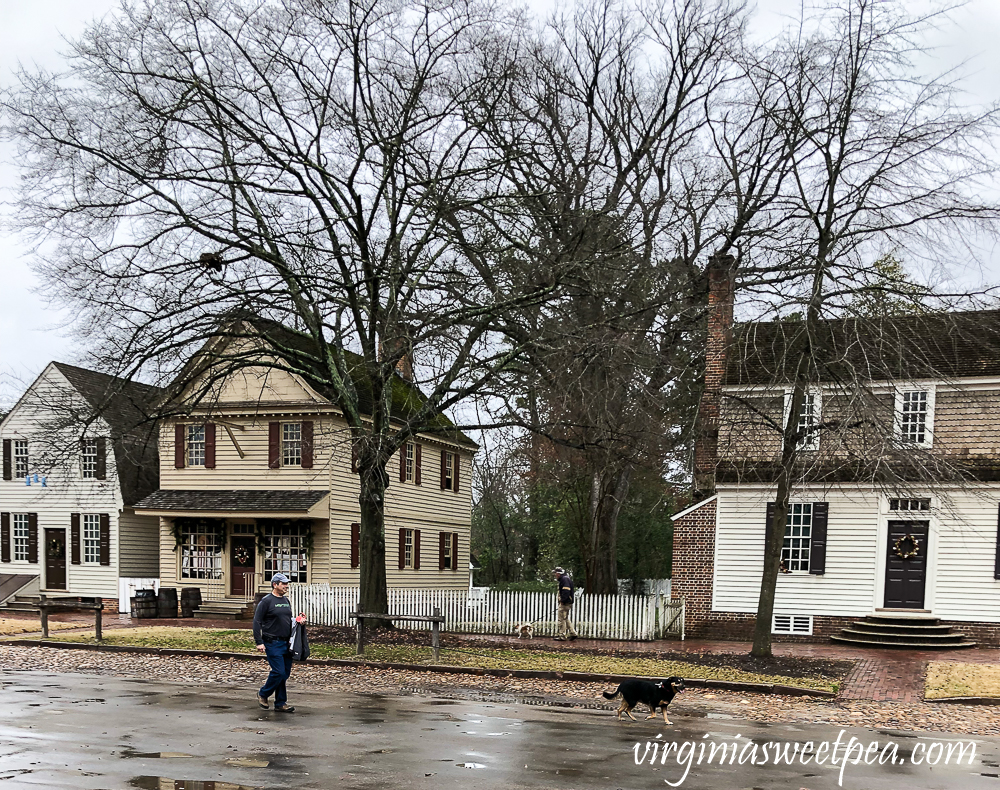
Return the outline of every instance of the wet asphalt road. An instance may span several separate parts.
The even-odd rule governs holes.
[[[870,752],[871,765],[847,763],[839,786],[840,765],[738,765],[707,763],[684,766],[693,748],[696,762],[700,744],[743,744],[742,749],[758,748],[757,762],[765,745],[834,741],[841,729],[821,726],[761,725],[729,718],[698,718],[671,714],[675,726],[665,727],[661,720],[618,724],[609,712],[415,696],[366,696],[294,689],[296,714],[257,710],[250,691],[221,685],[190,687],[179,684],[82,675],[10,672],[0,675],[0,788],[170,788],[174,790],[235,790],[239,788],[495,788],[623,789],[677,786],[697,790],[724,788],[855,788],[1000,789],[1000,740],[941,735],[924,737],[858,728],[846,732],[842,743],[853,736],[867,748],[873,740],[881,751],[889,741],[897,743],[897,764],[878,765],[878,753]],[[935,740],[945,747],[957,740],[976,743],[975,759],[958,765],[915,765],[912,758],[935,760]],[[677,742],[666,763],[649,764],[653,744]],[[646,761],[636,766],[635,743]],[[740,753],[746,763],[752,752]]]

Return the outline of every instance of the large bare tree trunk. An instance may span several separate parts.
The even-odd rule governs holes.
[[[388,613],[384,505],[385,491],[389,480],[384,465],[366,465],[360,468],[361,488],[359,499],[361,515],[360,540],[360,560],[362,571],[360,575],[360,610],[367,613]]]
[[[596,594],[617,594],[617,527],[620,510],[628,493],[631,468],[626,465],[621,471],[594,470],[592,474],[592,486],[590,508],[591,522],[590,560],[587,578],[587,591]]]

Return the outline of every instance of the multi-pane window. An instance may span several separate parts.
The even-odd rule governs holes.
[[[789,503],[784,540],[782,548],[781,559],[784,566],[789,572],[796,571],[809,571],[812,519],[812,503]]]
[[[405,456],[405,481],[414,481],[415,457],[415,445],[412,443],[407,443],[404,448]]]
[[[96,514],[83,514],[81,518],[82,524],[82,540],[83,562],[96,564],[100,562],[100,516]]]
[[[26,514],[12,514],[12,523],[13,555],[14,561],[27,561],[29,556],[28,548],[29,540],[29,516]]]
[[[818,421],[818,405],[816,393],[805,393],[799,415],[798,432],[801,437],[800,442],[800,449],[807,450],[814,450],[818,449],[819,434],[816,428]]]
[[[928,411],[928,391],[908,391],[902,393],[900,417],[900,438],[902,442],[908,443],[921,444],[925,443]]]
[[[410,529],[404,529],[404,568],[412,569],[414,566],[414,530]]]
[[[185,530],[182,534],[181,555],[181,577],[193,579],[222,579],[222,552],[215,527],[210,523],[203,522]]]
[[[892,511],[923,511],[925,512],[930,510],[930,499],[889,499],[889,509]]]
[[[19,478],[28,476],[29,470],[28,440],[13,440],[14,477]]]
[[[306,539],[308,528],[295,525],[268,526],[265,533],[264,570],[266,580],[278,572],[285,574],[291,582],[307,583],[307,562]]]
[[[301,466],[302,456],[302,423],[282,423],[282,466]]]
[[[448,452],[445,455],[444,478],[444,490],[454,490],[454,466],[456,459],[456,454]]]
[[[205,462],[205,425],[189,425],[187,428],[187,466],[204,466]]]
[[[453,570],[455,561],[452,553],[453,547],[453,533],[445,533],[445,536],[442,542],[442,564],[444,569]]]
[[[97,460],[98,456],[97,439],[83,439],[81,442],[81,474],[84,479],[96,479],[97,473]]]

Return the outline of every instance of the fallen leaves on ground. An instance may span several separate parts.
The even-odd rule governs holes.
[[[938,661],[928,663],[925,685],[925,699],[935,699],[953,697],[973,697],[1000,698],[1000,664],[980,664]]]

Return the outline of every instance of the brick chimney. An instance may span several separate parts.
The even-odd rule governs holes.
[[[732,338],[734,295],[734,256],[716,254],[709,259],[707,270],[708,280],[708,298],[706,354],[703,391],[699,403],[696,425],[694,456],[694,492],[709,495],[714,493],[716,482],[716,469],[718,462],[718,448],[721,389],[725,379],[727,355]]]

